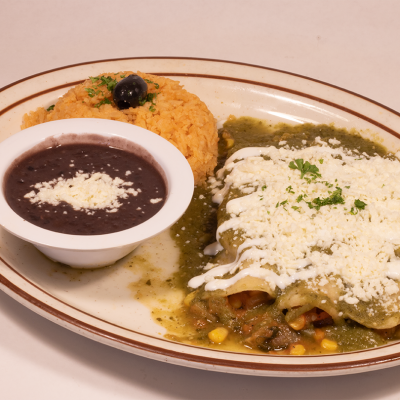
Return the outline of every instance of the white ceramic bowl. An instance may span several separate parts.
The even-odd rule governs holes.
[[[0,144],[0,187],[3,188],[4,176],[8,168],[16,158],[48,138],[53,136],[57,138],[64,134],[96,134],[116,139],[123,138],[147,150],[165,173],[167,192],[167,198],[161,210],[151,218],[138,226],[114,233],[101,235],[74,235],[58,233],[41,228],[28,222],[15,213],[8,204],[4,196],[4,190],[0,190],[0,225],[14,235],[33,244],[39,250],[51,259],[78,268],[97,268],[112,264],[136,248],[139,244],[163,231],[172,225],[184,212],[189,204],[192,197],[194,186],[193,174],[185,157],[171,144],[166,140],[148,130],[129,124],[110,120],[85,118],[63,120],[45,123],[21,131],[8,138]]]

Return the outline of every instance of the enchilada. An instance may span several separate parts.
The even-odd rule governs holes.
[[[380,345],[395,337],[400,318],[399,297],[400,260],[399,256],[400,190],[396,187],[400,174],[400,164],[396,155],[354,133],[350,134],[332,127],[305,126],[293,128],[286,126],[272,133],[264,125],[264,136],[254,135],[252,147],[252,133],[247,130],[245,135],[235,134],[236,120],[232,122],[226,143],[237,144],[231,147],[230,156],[209,183],[214,202],[218,203],[216,241],[204,250],[209,260],[187,281],[190,292],[185,301],[197,330],[215,343],[227,336],[234,336],[244,347],[285,354],[307,354],[329,351],[348,351]]]

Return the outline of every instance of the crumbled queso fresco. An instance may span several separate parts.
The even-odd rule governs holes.
[[[116,212],[122,204],[117,199],[122,198],[126,199],[130,195],[137,196],[141,191],[140,187],[136,190],[131,187],[134,183],[125,181],[117,177],[113,179],[107,174],[103,173],[95,172],[91,174],[77,172],[74,178],[65,179],[60,177],[48,182],[41,182],[31,186],[39,191],[33,190],[25,195],[24,197],[29,199],[31,203],[48,203],[57,206],[63,201],[69,204],[76,210],[85,210],[88,214],[98,209],[107,209],[106,211],[111,213]],[[156,198],[157,202],[163,200]],[[154,203],[154,198],[149,201]]]

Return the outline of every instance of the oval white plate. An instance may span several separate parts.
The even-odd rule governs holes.
[[[32,310],[58,324],[94,340],[139,355],[184,366],[224,372],[269,376],[324,376],[363,372],[392,366],[400,365],[400,344],[396,343],[374,349],[344,354],[299,357],[246,354],[196,347],[169,341],[163,337],[164,329],[153,322],[148,309],[133,298],[127,284],[141,278],[126,267],[129,257],[113,266],[102,270],[82,273],[68,270],[49,261],[32,246],[12,236],[0,228],[0,288],[12,297]],[[208,106],[218,120],[224,120],[231,114],[238,116],[250,116],[278,122],[301,123],[335,123],[336,127],[355,128],[365,136],[380,141],[393,151],[400,150],[400,114],[367,98],[331,85],[298,75],[257,66],[213,60],[149,57],[98,61],[65,67],[31,76],[0,89],[0,141],[20,130],[22,115],[41,106],[49,106],[70,88],[88,77],[102,73],[126,70],[138,70],[170,77],[181,82],[186,89],[198,95]],[[138,254],[170,271],[176,268],[178,253],[168,234],[163,234],[140,248]],[[161,250],[156,254],[151,250],[156,247]]]

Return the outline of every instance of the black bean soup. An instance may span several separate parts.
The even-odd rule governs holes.
[[[10,168],[5,177],[4,191],[7,202],[16,213],[27,221],[42,228],[52,231],[68,234],[81,235],[98,235],[112,233],[128,229],[141,224],[156,214],[164,205],[167,193],[165,181],[158,170],[148,161],[141,157],[128,151],[101,144],[71,143],[41,150],[21,159]],[[119,207],[110,206],[102,209],[88,208],[75,209],[69,202],[61,201],[57,206],[50,202],[37,200],[32,202],[32,196],[37,194],[40,190],[36,187],[38,183],[50,182],[50,188],[54,187],[58,180],[65,183],[70,179],[83,174],[93,175],[93,173],[107,174],[112,180],[119,178],[128,184],[121,184],[118,188],[127,189],[133,188],[137,195],[127,192],[126,198],[118,197]],[[27,193],[32,193],[31,197],[26,197]]]

